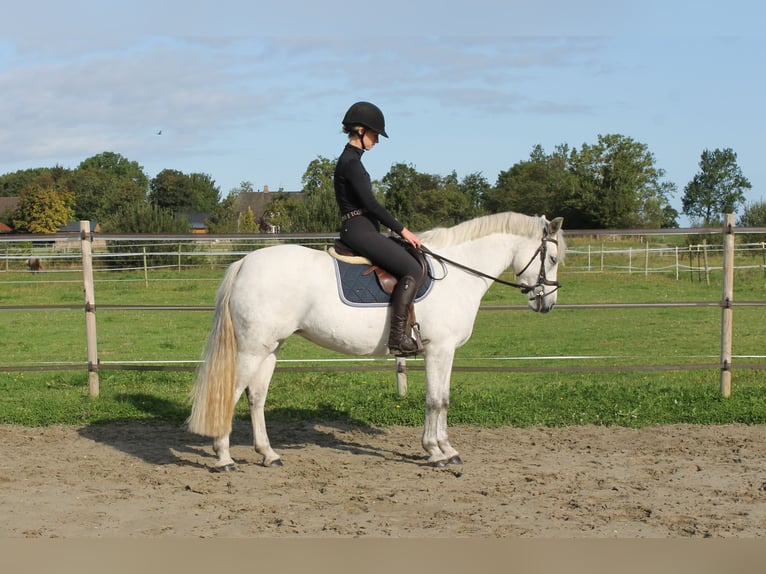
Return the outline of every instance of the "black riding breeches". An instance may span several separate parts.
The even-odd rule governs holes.
[[[341,240],[355,251],[371,260],[374,264],[391,273],[398,279],[409,275],[419,282],[422,272],[422,268],[419,262],[400,244],[381,234],[375,223],[363,215],[354,217],[343,222],[340,233]]]

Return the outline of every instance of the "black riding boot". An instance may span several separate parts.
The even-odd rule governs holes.
[[[416,341],[406,331],[409,313],[417,291],[417,284],[412,276],[406,275],[399,280],[394,289],[391,298],[392,313],[388,346],[391,353],[397,356],[406,356],[415,354],[421,351]]]

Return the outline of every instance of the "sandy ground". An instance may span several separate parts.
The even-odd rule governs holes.
[[[640,429],[590,427],[497,429],[451,426],[451,440],[463,457],[464,465],[438,469],[425,466],[418,428],[357,429],[323,424],[269,424],[272,445],[284,457],[284,468],[262,468],[250,444],[250,428],[238,420],[232,439],[232,455],[240,464],[236,472],[221,474],[208,472],[214,461],[210,441],[169,425],[149,424],[35,428],[0,426],[0,538],[260,538],[459,538],[754,538],[766,536],[766,426],[670,426]]]

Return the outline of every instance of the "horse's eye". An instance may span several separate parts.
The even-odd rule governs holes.
[[[549,257],[551,264],[555,265],[558,262],[558,258],[556,256],[552,255],[549,256]]]

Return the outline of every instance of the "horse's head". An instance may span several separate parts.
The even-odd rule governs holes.
[[[521,291],[527,295],[529,307],[536,312],[546,313],[554,308],[557,300],[557,292],[560,285],[557,279],[558,266],[562,259],[566,248],[561,230],[564,218],[558,217],[549,222],[543,217],[544,225],[539,244],[530,243],[530,252],[527,256],[527,263],[517,274],[521,284],[525,286]],[[518,260],[524,261],[521,253]]]

